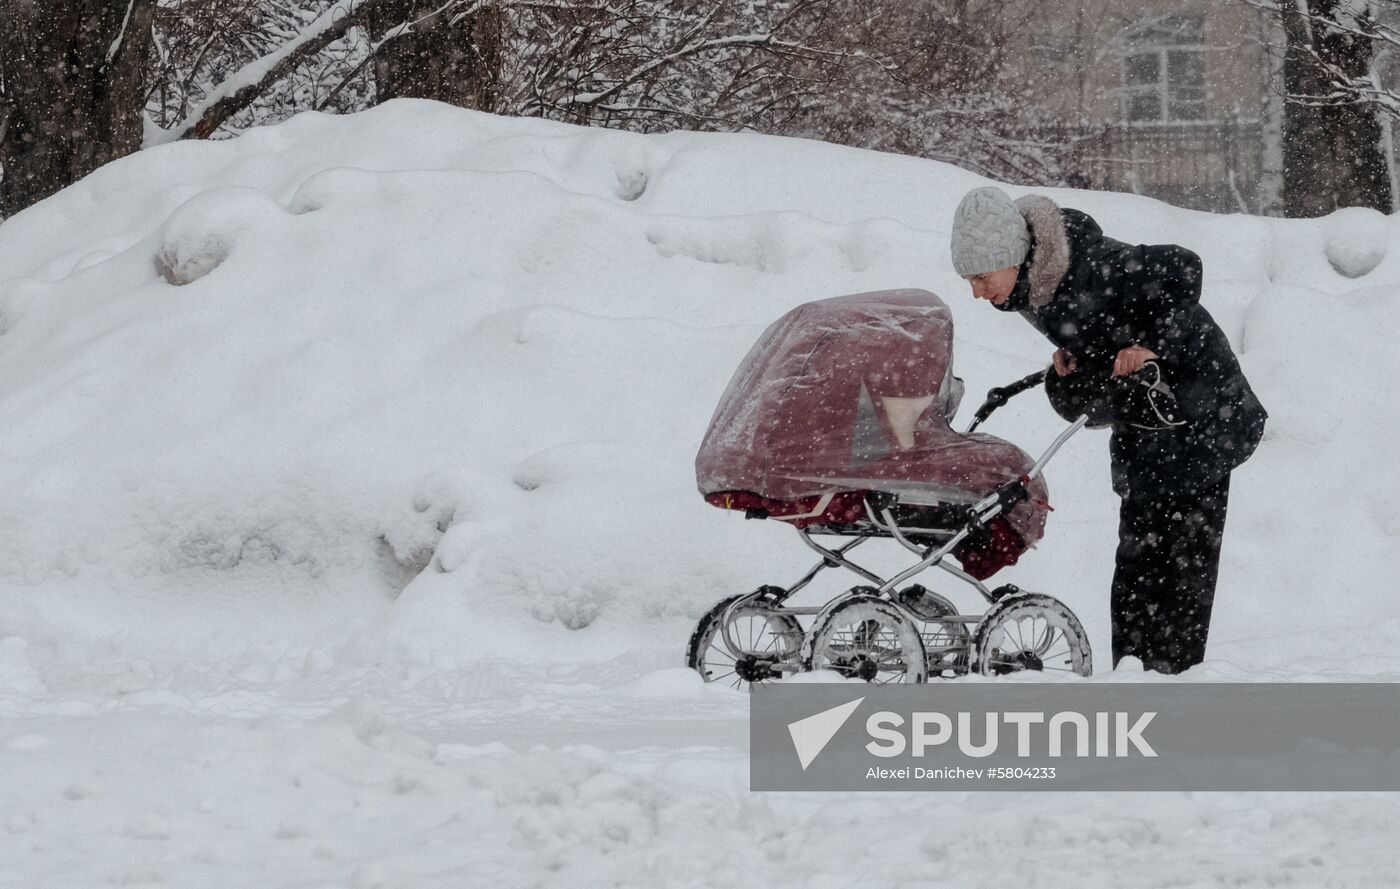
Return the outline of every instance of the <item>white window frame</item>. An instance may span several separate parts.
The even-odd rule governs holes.
[[[1118,91],[1121,121],[1128,126],[1171,126],[1188,127],[1211,123],[1206,57],[1209,47],[1201,43],[1178,43],[1153,41],[1135,44],[1127,41],[1120,46],[1120,83]],[[1173,101],[1170,73],[1170,57],[1172,53],[1199,53],[1202,76],[1200,87],[1202,94],[1200,99]],[[1130,85],[1128,81],[1129,59],[1155,54],[1157,61],[1157,80],[1153,83]],[[1150,94],[1157,96],[1159,113],[1156,119],[1132,119],[1129,114],[1132,98]],[[1171,117],[1171,104],[1200,106],[1202,114],[1199,118]]]

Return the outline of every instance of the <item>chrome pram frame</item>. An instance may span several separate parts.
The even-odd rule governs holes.
[[[1072,436],[1085,427],[1089,417],[1083,415],[1062,431],[1026,473],[972,504],[938,506],[956,511],[960,521],[954,528],[901,527],[894,514],[901,505],[897,495],[866,496],[864,520],[856,524],[795,529],[804,543],[821,557],[799,580],[786,587],[766,585],[720,602],[701,621],[691,639],[687,660],[709,681],[721,678],[706,668],[707,645],[721,644],[733,662],[734,685],[761,683],[794,672],[825,668],[873,681],[893,662],[904,665],[903,672],[884,681],[925,681],[930,675],[997,674],[1020,669],[1050,669],[1051,648],[1062,636],[1067,642],[1069,671],[1087,676],[1092,670],[1087,638],[1075,615],[1058,599],[1005,584],[993,589],[945,558],[962,542],[1027,498],[1027,488]],[[983,614],[960,614],[949,600],[918,585],[902,586],[934,566],[974,588],[990,606]],[[913,565],[887,578],[848,558],[851,551],[875,537],[889,537],[919,558]],[[849,570],[865,582],[818,606],[789,606],[785,603],[829,567]],[[1043,380],[1043,372],[991,392],[968,433],[1013,395]],[[1033,619],[1035,638],[1011,656],[1003,638],[1010,623],[1028,618]],[[760,649],[757,640],[743,645],[735,628],[743,618],[757,619],[768,626],[768,643]],[[837,547],[827,547],[813,539],[815,534],[855,538]],[[797,617],[813,617],[811,626],[803,631]]]

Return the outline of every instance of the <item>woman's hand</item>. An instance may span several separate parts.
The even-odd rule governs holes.
[[[1077,362],[1073,355],[1064,349],[1057,349],[1052,356],[1052,363],[1057,374],[1062,377],[1068,375],[1077,369]]]
[[[1148,349],[1139,345],[1133,345],[1120,350],[1116,357],[1111,377],[1117,377],[1130,374],[1141,368],[1144,363],[1158,357],[1155,353]]]

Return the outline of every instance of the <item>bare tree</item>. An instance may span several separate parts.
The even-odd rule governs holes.
[[[673,128],[710,129],[759,128],[772,133],[815,100],[848,53],[826,25],[836,4],[830,0],[778,0],[764,4],[732,0],[624,0],[620,2],[533,5],[519,15],[504,100],[511,113],[642,130]]]
[[[482,111],[498,111],[500,84],[510,12],[502,3],[445,3],[441,0],[393,0],[377,5],[371,12],[368,29],[373,42],[372,54],[374,85],[378,100],[405,97],[432,99]]]
[[[259,63],[266,66],[282,48],[299,49],[295,62],[279,69],[243,106],[228,114],[215,114],[200,135],[210,135],[223,125],[238,130],[304,110],[352,111],[369,105],[374,91],[361,80],[342,85],[341,80],[365,55],[366,41],[353,20],[338,28],[329,43],[306,42],[318,26],[339,27],[347,10],[338,0],[163,0],[154,22],[155,79],[146,111],[158,127],[175,136],[186,135],[220,98],[263,76],[249,77]]]
[[[1389,213],[1394,203],[1382,114],[1400,118],[1400,98],[1379,83],[1374,64],[1379,46],[1400,45],[1400,34],[1380,20],[1383,13],[1400,8],[1395,0],[1248,0],[1249,4],[1278,17],[1284,42],[1281,50],[1284,98],[1282,145],[1283,211],[1288,217],[1315,217],[1346,206],[1367,206]]]
[[[829,22],[840,31],[848,60],[839,76],[822,91],[824,100],[806,113],[806,135],[857,146],[938,159],[1000,179],[1031,184],[1060,184],[1074,168],[1070,161],[1079,149],[1075,136],[1039,108],[1024,82],[1019,83],[1009,74],[1008,53],[1016,52],[1028,28],[1029,5],[997,0],[977,4],[891,0],[839,3]]]
[[[111,0],[57,0],[70,16],[97,23],[82,50],[103,83],[107,118],[126,127],[118,134],[79,116],[53,134],[50,144],[92,155],[44,177],[45,189],[17,194],[8,212],[67,184],[102,162],[140,146],[142,105],[156,125],[154,141],[230,134],[307,109],[353,111],[395,96],[430,98],[480,110],[644,131],[671,129],[752,130],[814,137],[949,160],[1000,177],[1039,182],[1058,181],[1055,144],[1038,132],[1035,113],[998,79],[1003,36],[1018,25],[1012,0],[761,0]],[[29,65],[41,50],[56,59],[72,53],[51,36],[74,23],[45,21],[7,35],[0,61],[0,108],[18,107],[10,99],[50,81],[71,92],[28,102],[69,104],[82,79],[61,68]],[[0,121],[0,133],[19,134],[20,146],[44,115],[8,112]],[[0,5],[40,18],[31,0],[0,0]],[[28,33],[44,35],[37,49],[23,41]],[[26,169],[1,154],[7,168]]]
[[[0,163],[0,218],[7,217],[60,189],[112,159],[138,149],[142,141],[144,95],[150,72],[147,62],[155,0],[0,0]]]
[[[773,0],[761,4],[738,0],[613,0],[607,3],[540,0],[337,0],[281,41],[230,69],[207,52],[169,70],[182,76],[180,87],[163,91],[162,121],[176,137],[208,137],[231,123],[328,50],[359,41],[339,65],[322,69],[336,84],[324,90],[328,99],[341,96],[351,83],[373,84],[365,103],[396,97],[432,98],[482,110],[647,130],[678,126],[732,128],[753,124],[766,113],[771,121],[801,105],[797,95],[816,89],[813,72],[832,68],[843,56],[841,49],[812,42],[834,0]],[[266,43],[267,26],[256,28],[256,40],[230,28],[247,30],[247,16],[213,14],[211,5],[199,20],[210,33],[182,44],[237,52]],[[183,4],[220,0],[183,0]]]
[[[311,4],[294,0],[265,6],[245,0],[235,0],[224,19],[209,8],[197,21],[203,27],[199,45],[234,48],[195,62],[185,80],[180,114],[168,129],[174,138],[209,138],[237,116],[276,95],[304,67],[311,64],[336,45],[352,39],[352,31],[365,28],[372,15],[391,0],[336,0]],[[286,116],[285,100],[263,114],[274,119]],[[219,0],[176,0],[175,10],[185,5]],[[340,58],[349,58],[342,50]]]

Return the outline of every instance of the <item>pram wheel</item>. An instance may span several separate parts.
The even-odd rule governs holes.
[[[920,622],[920,633],[925,646],[930,677],[938,677],[966,674],[971,635],[966,622],[944,620],[958,614],[956,606],[948,599],[918,584],[914,584],[897,593],[897,601]]]
[[[687,652],[687,665],[698,672],[708,682],[724,682],[737,689],[745,689],[753,684],[782,678],[783,672],[774,666],[786,662],[790,669],[795,668],[804,634],[796,618],[767,606],[763,597],[737,607],[730,618],[730,634],[737,643],[745,647],[743,651],[731,652],[721,631],[721,623],[731,604],[753,594],[740,594],[723,599],[701,618],[689,641]]]
[[[973,635],[973,670],[983,675],[999,675],[1026,670],[1061,671],[1086,676],[1092,673],[1091,653],[1086,634],[1074,613],[1057,599],[1043,594],[1021,593],[999,600],[986,614]]]
[[[858,588],[829,604],[818,616],[812,626],[803,649],[803,664],[806,669],[830,669],[850,678],[857,678],[878,684],[926,682],[929,670],[924,644],[917,626],[901,608],[869,588]]]

